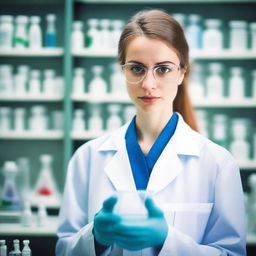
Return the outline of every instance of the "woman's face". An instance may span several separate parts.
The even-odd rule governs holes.
[[[130,79],[132,79],[138,75],[138,81],[146,71],[146,75],[144,79],[138,83],[134,84],[127,82],[127,90],[131,99],[136,106],[138,111],[148,112],[157,111],[172,111],[173,100],[175,99],[178,87],[181,83],[184,77],[184,69],[179,69],[180,61],[175,51],[162,40],[149,38],[145,36],[140,36],[133,39],[128,45],[126,51],[126,66],[127,72],[133,72]],[[156,71],[153,71],[154,67]]]

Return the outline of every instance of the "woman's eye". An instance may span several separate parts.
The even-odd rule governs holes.
[[[163,73],[161,74],[167,73],[172,71],[172,69],[168,67],[162,66],[163,67],[158,67],[157,70],[158,73]]]
[[[142,74],[146,71],[145,70],[143,67],[139,66],[132,66],[131,69],[131,71],[137,74]]]

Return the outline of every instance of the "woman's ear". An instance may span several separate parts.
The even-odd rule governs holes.
[[[186,68],[181,68],[180,71],[180,73],[178,85],[182,84],[186,71]]]

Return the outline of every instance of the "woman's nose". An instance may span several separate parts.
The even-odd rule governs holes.
[[[146,75],[142,82],[142,88],[147,89],[149,90],[154,89],[156,88],[157,82],[154,76],[152,71],[150,70],[149,70]]]

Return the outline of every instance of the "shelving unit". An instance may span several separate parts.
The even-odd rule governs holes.
[[[0,50],[0,57],[40,57],[59,57],[63,56],[64,51],[63,48],[59,48],[55,47],[57,48],[44,48],[36,50],[26,49],[22,50],[22,51],[18,49],[2,50]]]

